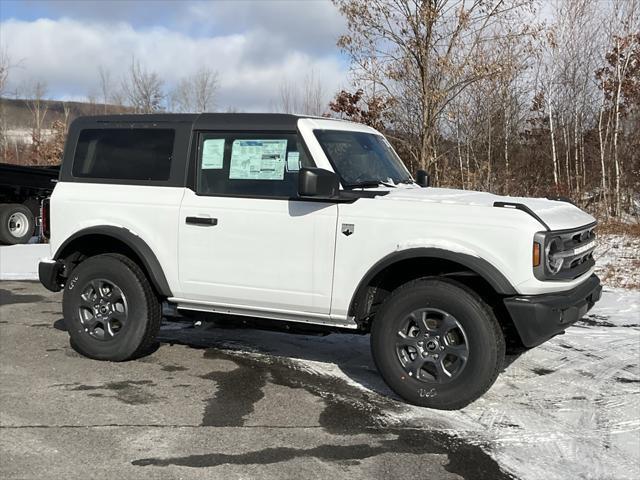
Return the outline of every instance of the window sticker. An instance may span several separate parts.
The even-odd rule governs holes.
[[[260,180],[280,180],[284,179],[285,162],[287,146],[287,140],[273,139],[275,140],[234,140],[232,146],[229,179]]]
[[[222,169],[223,165],[224,151],[225,139],[207,139],[203,141],[202,154],[202,169]]]
[[[300,170],[300,153],[298,152],[289,152],[287,155],[287,171],[292,172],[296,172]]]

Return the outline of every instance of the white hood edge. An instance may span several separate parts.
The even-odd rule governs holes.
[[[484,206],[494,208],[494,202],[502,202],[523,204],[536,214],[551,230],[563,230],[581,227],[595,222],[595,218],[568,202],[537,198],[515,197],[497,195],[485,192],[430,187],[428,188],[402,189],[389,189],[389,194],[379,198],[386,200],[409,201],[416,201],[454,205]]]

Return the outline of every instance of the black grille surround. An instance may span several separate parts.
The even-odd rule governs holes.
[[[595,265],[595,260],[593,255],[596,244],[596,238],[595,229],[597,224],[595,222],[586,226],[565,230],[537,232],[533,240],[541,245],[541,257],[540,266],[533,267],[534,274],[537,279],[543,281],[555,280],[560,281],[570,281],[583,275]]]

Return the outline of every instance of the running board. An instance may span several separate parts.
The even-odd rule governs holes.
[[[355,321],[351,318],[346,319],[334,318],[328,315],[318,314],[306,312],[284,311],[273,309],[255,309],[248,307],[235,305],[221,304],[210,302],[196,302],[189,300],[171,297],[168,301],[176,304],[178,310],[185,310],[207,312],[228,315],[251,317],[319,325],[352,329],[359,328]]]

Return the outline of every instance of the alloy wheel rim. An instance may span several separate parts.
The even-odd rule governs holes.
[[[17,238],[21,238],[27,233],[28,227],[29,222],[27,217],[24,213],[16,212],[9,216],[8,223],[8,229],[11,235]]]
[[[94,338],[101,341],[109,341],[121,333],[127,324],[128,318],[128,307],[127,300],[122,290],[112,281],[104,279],[92,279],[81,290],[78,314],[85,333]]]
[[[442,384],[451,382],[459,376],[467,365],[469,353],[469,348],[466,332],[458,320],[450,314],[442,310],[433,308],[425,308],[412,311],[403,319],[397,332],[395,348],[397,357],[403,369],[408,376],[424,383],[435,384]]]

